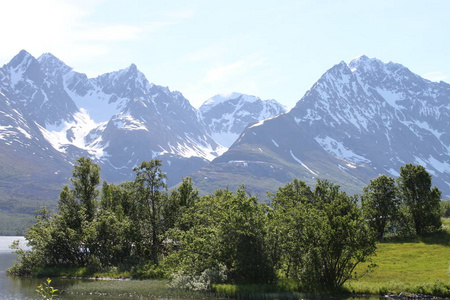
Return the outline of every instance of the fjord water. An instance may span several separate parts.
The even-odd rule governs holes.
[[[12,266],[14,259],[15,261],[16,256],[9,247],[15,240],[20,240],[23,246],[25,241],[23,237],[1,236],[0,239],[0,299],[35,299],[36,294],[34,291],[37,285],[33,285],[32,280],[24,280],[6,275],[6,269]]]
[[[22,278],[10,276],[7,276],[6,269],[12,266],[16,256],[9,247],[15,240],[19,240],[22,247],[26,249],[26,245],[24,237],[14,236],[0,236],[0,300],[20,300],[43,299],[37,295],[36,290],[37,286],[44,282],[46,278]],[[60,288],[76,283],[75,280],[54,279],[51,285]],[[95,299],[94,297],[65,295],[58,295],[58,299]]]

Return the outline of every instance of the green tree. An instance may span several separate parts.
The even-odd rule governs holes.
[[[94,163],[88,158],[82,157],[77,160],[77,164],[74,165],[74,169],[72,173],[71,181],[73,185],[73,192],[76,199],[80,201],[80,205],[85,208],[86,220],[89,222],[93,220],[95,216],[96,203],[96,199],[99,194],[97,187],[100,183],[100,170],[99,166]]]
[[[398,187],[400,192],[400,196],[404,204],[408,209],[412,217],[414,223],[414,227],[417,234],[421,234],[438,230],[442,225],[440,217],[440,199],[441,193],[437,187],[432,187],[431,175],[426,171],[424,167],[420,165],[407,164],[400,169],[400,176],[398,179]]]
[[[165,227],[167,230],[176,226],[180,225],[180,220],[182,216],[186,211],[190,207],[199,199],[198,191],[194,189],[192,179],[193,178],[187,177],[186,178],[182,178],[182,182],[177,189],[172,190],[170,197],[168,197],[166,205],[164,207],[164,213]]]
[[[312,203],[314,195],[309,186],[307,186],[305,182],[295,179],[291,183],[287,183],[284,187],[280,187],[276,194],[272,195],[272,203],[273,209],[269,211],[267,228],[269,233],[267,239],[267,243],[269,248],[271,261],[277,269],[285,269],[286,277],[298,259],[294,256],[301,253],[296,252],[296,245],[292,238],[292,233],[291,228],[295,226],[295,222],[294,213],[300,204]]]
[[[356,198],[347,196],[344,192],[339,191],[339,186],[323,180],[318,180],[313,193],[313,201],[306,201],[306,195],[294,201],[286,201],[281,189],[281,195],[275,195],[273,203],[274,210],[273,217],[278,227],[276,233],[283,237],[280,241],[280,270],[288,277],[299,280],[302,284],[304,289],[311,290],[332,289],[340,286],[354,275],[353,270],[359,263],[367,260],[375,252],[375,240],[373,232],[364,218],[356,203]]]
[[[450,200],[442,200],[440,204],[440,213],[441,217],[448,218],[450,217]]]
[[[364,188],[364,194],[362,197],[362,207],[364,215],[369,221],[372,227],[376,230],[378,239],[382,239],[387,229],[388,224],[389,224],[397,218],[400,201],[397,196],[397,191],[394,179],[385,175],[380,175],[377,179],[371,180],[369,185]]]
[[[264,204],[258,203],[256,197],[247,197],[244,186],[236,191],[235,196],[228,192],[225,196],[227,200],[224,203],[224,208],[219,228],[219,241],[222,246],[221,259],[230,272],[230,278],[236,282],[257,283],[267,283],[273,280],[274,276],[273,268],[270,260],[268,248],[265,242],[267,234],[266,229],[268,207]]]
[[[261,282],[265,283],[273,280],[273,271],[265,242],[266,232],[267,206],[257,202],[256,198],[247,196],[244,190],[240,189],[235,194],[226,190],[218,190],[212,195],[203,196],[186,209],[177,227],[169,231],[171,238],[174,242],[174,248],[167,261],[175,271],[183,271],[192,276],[198,276],[206,270],[221,270],[225,267],[229,275],[228,280],[235,282],[245,282],[250,283]]]
[[[138,200],[138,208],[140,215],[140,228],[143,240],[142,241],[144,246],[141,250],[145,257],[145,244],[150,242],[150,248],[151,256],[155,265],[159,265],[158,253],[159,255],[159,247],[162,241],[163,227],[164,229],[163,214],[164,201],[166,198],[166,194],[164,192],[167,188],[165,181],[167,178],[166,174],[161,171],[161,161],[156,159],[157,160],[143,161],[140,166],[133,169],[136,173],[135,183],[137,202]]]

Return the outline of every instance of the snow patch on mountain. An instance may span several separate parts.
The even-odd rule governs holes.
[[[313,171],[307,166],[299,159],[293,154],[292,150],[290,150],[290,154],[293,159],[300,164],[311,173],[316,176],[318,176],[318,174],[317,173]]]
[[[132,131],[139,130],[149,131],[147,127],[146,126],[145,122],[139,120],[128,114],[128,115],[121,113],[112,119],[116,128],[124,130]]]
[[[86,150],[91,154],[98,158],[100,158],[103,154],[103,148],[99,147],[98,141],[95,142],[94,145],[86,143],[86,136],[88,136],[90,132],[101,125],[90,118],[90,116],[86,110],[82,108],[79,112],[74,115],[74,122],[65,122],[60,126],[48,126],[45,128],[39,125],[39,128],[44,136],[52,145],[59,152],[65,153],[68,145],[73,145],[81,149]]]
[[[317,136],[315,139],[318,144],[326,151],[338,158],[341,159],[357,163],[370,163],[370,160],[362,156],[355,153],[351,150],[345,147],[343,143],[332,138],[328,136],[322,137]]]

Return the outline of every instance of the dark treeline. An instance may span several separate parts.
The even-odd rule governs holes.
[[[440,191],[431,187],[431,177],[422,166],[409,164],[401,168],[397,181],[384,175],[372,180],[362,196],[349,196],[336,185],[326,180],[319,180],[313,189],[297,179],[270,195],[271,204],[260,203],[257,198],[248,195],[243,187],[235,192],[222,190],[200,197],[190,178],[184,178],[177,188],[168,193],[159,159],[145,162],[134,169],[136,176],[134,181],[117,184],[101,183],[99,167],[89,159],[81,157],[74,168],[70,186],[64,186],[60,194],[57,214],[43,208],[37,212],[36,223],[29,228],[25,236],[33,250],[26,252],[18,248],[18,259],[8,273],[22,276],[35,274],[41,270],[58,267],[65,268],[86,268],[92,272],[114,270],[127,271],[136,277],[157,278],[163,277],[170,278],[174,287],[197,289],[209,289],[212,283],[268,283],[287,278],[294,279],[302,290],[329,289],[339,287],[347,280],[353,277],[356,265],[369,259],[376,249],[375,241],[388,235],[413,235],[438,230],[441,226],[439,215]]]

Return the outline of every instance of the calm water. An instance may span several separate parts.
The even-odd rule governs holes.
[[[19,278],[7,276],[5,270],[10,267],[11,267],[17,255],[11,253],[11,249],[8,247],[16,240],[20,240],[22,245],[25,247],[25,241],[23,237],[10,237],[0,236],[0,300],[20,300],[43,299],[38,297],[35,291],[38,285],[45,281],[45,278]],[[128,297],[124,298],[114,297],[107,297],[68,295],[61,294],[56,299],[90,300],[109,299],[131,299]],[[52,279],[52,283],[51,285],[60,290],[66,287],[77,283],[80,280],[63,279],[59,279]],[[363,298],[359,297],[358,299],[371,300],[376,300],[380,298]]]
[[[9,276],[7,276],[5,270],[12,266],[13,262],[16,258],[16,255],[11,253],[11,249],[8,247],[16,240],[21,240],[21,244],[25,247],[25,241],[23,237],[10,237],[0,236],[0,300],[20,300],[43,299],[39,297],[35,291],[37,286],[45,281],[45,278],[20,278]],[[52,279],[52,285],[56,288],[61,289],[70,285],[76,284],[77,280],[63,279]],[[81,299],[85,300],[92,299],[92,300],[105,299],[103,297],[68,295],[58,295],[57,299],[75,299],[79,300]]]

